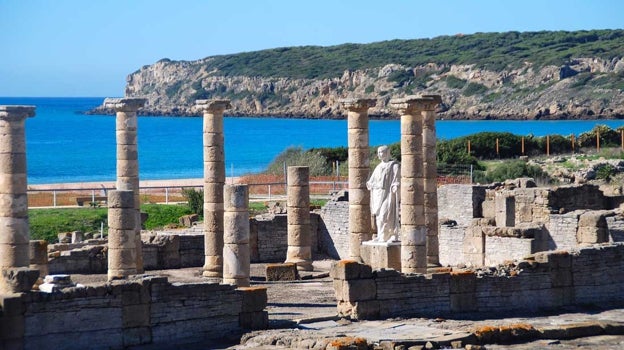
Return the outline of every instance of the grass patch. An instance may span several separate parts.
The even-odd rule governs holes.
[[[58,233],[75,231],[90,232],[99,232],[102,221],[106,229],[107,213],[107,208],[60,208],[58,209],[29,209],[29,216],[30,237],[34,240],[46,240],[51,243],[58,242]]]

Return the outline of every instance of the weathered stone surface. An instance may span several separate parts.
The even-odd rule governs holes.
[[[280,264],[267,264],[265,272],[266,277],[265,277],[267,281],[291,281],[299,279],[299,275],[297,269],[297,265],[294,263],[284,263]]]
[[[38,269],[32,269],[28,267],[3,267],[0,272],[0,293],[17,293],[29,291],[35,283],[40,273]]]

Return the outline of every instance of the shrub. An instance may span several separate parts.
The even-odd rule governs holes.
[[[470,96],[477,95],[481,95],[488,91],[488,88],[482,84],[476,83],[471,82],[466,86],[462,92],[463,95],[468,97]]]
[[[311,150],[306,152],[300,147],[289,147],[275,158],[269,165],[265,171],[265,173],[273,175],[282,175],[284,172],[284,164],[287,166],[309,166],[310,176],[316,176],[331,175],[331,165],[328,165],[326,158],[322,156],[318,150],[313,151]]]
[[[599,179],[609,182],[611,179],[617,172],[616,168],[613,165],[609,164],[601,164],[597,167],[596,172],[596,178]]]
[[[463,79],[458,78],[452,75],[448,75],[445,80],[448,88],[457,89],[461,89],[466,85],[467,81]]]
[[[503,162],[497,165],[493,170],[486,172],[485,178],[487,182],[497,182],[523,177],[542,178],[547,176],[539,166],[529,165],[525,162],[520,160],[512,160],[514,161]]]
[[[203,218],[204,193],[203,191],[199,191],[195,189],[191,188],[191,189],[183,189],[183,195],[187,201],[187,207],[190,212],[198,215]]]

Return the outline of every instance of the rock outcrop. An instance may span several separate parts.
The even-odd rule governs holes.
[[[396,112],[388,107],[389,99],[414,94],[440,94],[443,102],[438,109],[439,118],[448,119],[591,119],[624,117],[624,87],[621,82],[624,75],[624,58],[607,59],[591,57],[574,58],[562,66],[539,66],[528,61],[520,68],[497,71],[482,69],[474,64],[452,65],[431,63],[412,67],[395,64],[387,64],[381,67],[358,70],[346,70],[340,77],[319,79],[227,75],[217,69],[208,71],[210,57],[196,61],[173,61],[164,59],[128,75],[125,95],[129,97],[144,96],[149,100],[141,113],[155,115],[199,115],[192,108],[196,99],[215,98],[231,99],[232,108],[228,110],[228,115],[247,116],[273,116],[315,118],[340,118],[347,114],[338,100],[353,96],[377,99],[377,106],[369,111],[372,118],[394,118]],[[106,113],[106,109],[98,108],[93,113]]]

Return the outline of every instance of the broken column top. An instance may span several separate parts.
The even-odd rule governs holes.
[[[222,111],[231,108],[230,100],[226,99],[204,99],[200,100],[195,100],[195,108],[203,112],[206,111],[211,112]]]
[[[17,105],[0,105],[0,119],[9,120],[17,120],[35,116],[35,106]]]
[[[146,98],[106,98],[104,101],[104,106],[107,108],[111,108],[118,112],[136,112],[140,108],[144,106],[147,100]]]
[[[423,95],[421,96],[411,95],[401,98],[391,99],[389,103],[391,106],[402,111],[414,111],[423,110],[430,111],[434,110],[437,105],[441,102],[441,95]]]
[[[356,98],[345,98],[338,101],[343,104],[344,107],[350,111],[354,111],[365,110],[372,107],[376,106],[376,99]]]

